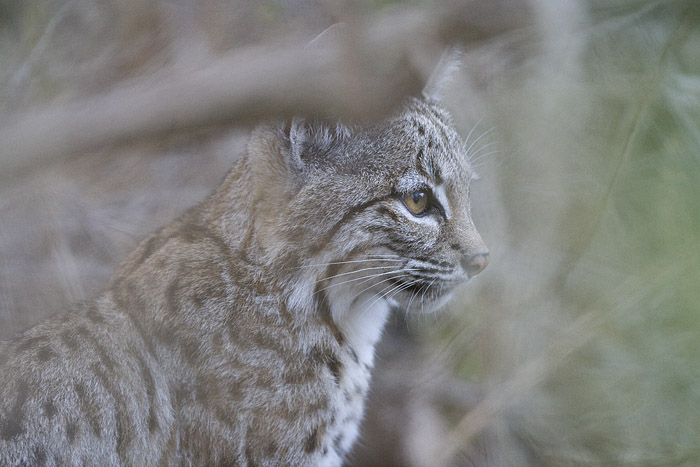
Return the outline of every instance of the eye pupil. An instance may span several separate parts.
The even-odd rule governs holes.
[[[413,192],[405,194],[403,198],[404,203],[411,213],[418,216],[424,214],[428,210],[429,206],[429,198],[427,192],[422,190],[418,190]]]

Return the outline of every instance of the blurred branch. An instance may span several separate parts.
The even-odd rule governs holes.
[[[10,82],[12,86],[16,88],[23,82],[29,79],[33,66],[37,59],[45,50],[50,43],[57,25],[65,18],[67,13],[76,0],[70,0],[61,6],[48,23],[36,44],[32,49],[29,55],[19,68],[13,74]]]
[[[667,71],[669,58],[688,37],[693,31],[693,25],[700,16],[700,5],[691,3],[680,16],[679,22],[663,49],[656,63],[648,68],[646,79],[640,82],[639,100],[634,108],[630,124],[625,137],[623,146],[615,155],[616,160],[611,176],[605,185],[605,189],[593,210],[595,217],[578,242],[558,269],[553,276],[553,283],[546,288],[562,289],[571,272],[587,251],[599,229],[624,162],[629,159],[633,146],[638,140],[644,119],[647,115],[655,99],[658,99],[661,87]]]
[[[439,381],[441,383],[434,388],[434,402],[445,404],[460,408],[468,412],[483,401],[485,391],[480,385],[454,377],[446,377]]]
[[[215,125],[247,125],[266,119],[302,114],[319,114],[345,118],[378,118],[388,113],[408,95],[418,95],[437,56],[446,45],[475,43],[524,26],[531,17],[526,2],[510,0],[456,2],[430,9],[418,7],[392,11],[353,24],[348,34],[322,45],[305,49],[308,39],[296,38],[253,47],[240,48],[196,71],[170,70],[134,83],[121,85],[102,95],[26,112],[6,123],[0,133],[0,177],[10,177],[49,158],[93,149],[106,145],[137,141],[186,130],[194,130]]]
[[[579,317],[556,338],[548,350],[540,356],[533,358],[517,369],[511,378],[486,393],[482,400],[466,413],[449,435],[439,450],[440,456],[437,460],[436,465],[448,465],[451,459],[475,437],[493,422],[497,416],[543,381],[574,353],[593,339],[597,330],[601,325],[602,318],[600,310],[592,310]]]

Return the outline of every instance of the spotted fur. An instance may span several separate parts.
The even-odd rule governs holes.
[[[485,266],[486,249],[470,218],[468,194],[472,174],[465,148],[446,112],[436,103],[414,99],[395,117],[375,125],[352,128],[295,119],[287,125],[265,125],[255,131],[246,154],[209,198],[178,220],[147,238],[117,270],[100,297],[31,329],[0,348],[0,465],[237,465],[300,465],[340,466],[356,440],[374,361],[374,348],[391,308],[403,308],[410,312],[428,312],[440,306],[456,286]],[[402,196],[417,190],[430,191],[434,207],[418,217],[410,212]]]

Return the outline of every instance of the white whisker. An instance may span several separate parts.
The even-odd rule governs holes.
[[[381,290],[380,292],[381,294],[374,299],[365,309],[361,314],[362,315],[363,315],[369,310],[373,307],[372,306],[380,300],[384,298],[390,293],[395,290],[401,287],[404,284],[393,284],[393,283]],[[389,289],[387,292],[381,293],[388,289]]]
[[[426,284],[423,284],[417,291],[413,291],[410,299],[407,306],[406,307],[406,311],[410,310],[410,307],[415,299],[418,295],[424,286]]]
[[[471,161],[473,157],[477,155],[482,151],[496,144],[496,142],[490,142],[486,144],[483,144],[485,145],[479,147],[472,152],[468,153],[467,156],[470,160]]]
[[[416,279],[414,280],[403,284],[403,287],[402,287],[391,294],[389,298],[392,298],[400,292],[409,288],[415,284],[416,282],[420,282]]]
[[[351,298],[351,302],[358,297],[368,290],[385,282],[405,277],[410,277],[410,274],[400,274],[402,275],[387,278],[382,280],[367,287],[363,289],[357,293],[352,297]],[[380,293],[382,292],[381,290]]]
[[[420,269],[412,268],[406,269],[400,269],[395,271],[391,271],[387,272],[374,274],[367,276],[363,276],[358,278],[350,279],[337,283],[329,285],[320,289],[315,293],[319,293],[330,288],[342,285],[360,280],[366,280],[378,277],[385,276],[389,274],[395,274],[412,271],[417,271]]]
[[[472,160],[472,163],[474,163],[488,156],[499,153],[499,151],[498,150],[494,150],[480,155],[476,158]]]
[[[361,317],[365,315],[371,308],[375,303],[388,293],[389,293],[400,285],[394,283],[390,283],[390,284],[381,289],[377,295],[369,298],[365,303],[371,298],[375,298],[369,305],[365,306],[362,304],[359,306],[364,306],[364,310],[360,314]]]
[[[398,293],[405,289],[410,287],[414,284],[420,281],[417,279],[415,280],[404,283],[400,283],[392,288],[387,292],[380,295],[366,308],[363,314],[368,310],[378,301],[387,297],[391,298]],[[382,291],[386,289],[390,287],[385,287]]]
[[[470,130],[466,138],[465,139],[464,146],[466,147],[467,143],[468,144],[471,137],[471,136],[476,129],[479,125],[483,119],[485,117],[481,117],[474,125]]]
[[[378,266],[363,268],[356,270],[346,272],[337,274],[327,277],[319,279],[315,282],[323,282],[323,281],[335,279],[335,278],[359,273],[365,271],[371,270],[388,269],[395,269],[394,265],[390,266]]]
[[[369,257],[365,259],[350,260],[342,261],[338,261],[323,263],[317,263],[304,265],[293,268],[294,269],[299,269],[306,268],[327,266],[332,265],[337,265],[357,263],[367,263],[375,261],[399,262],[404,261],[400,256],[396,255],[397,256],[379,256]]]
[[[435,283],[436,279],[433,279],[428,285],[423,292],[421,296],[421,314],[424,314],[424,307],[425,301],[424,303],[425,296],[428,291],[433,284]]]
[[[470,154],[471,151],[475,144],[481,139],[487,135],[493,130],[496,128],[494,127],[493,127],[483,133],[473,141],[470,145],[466,150],[466,154]]]

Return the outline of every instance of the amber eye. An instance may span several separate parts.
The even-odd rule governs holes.
[[[403,201],[406,206],[414,215],[419,216],[423,214],[428,210],[429,206],[429,196],[427,192],[422,190],[418,190],[413,192],[404,194],[403,197]]]

